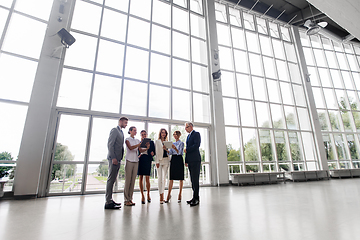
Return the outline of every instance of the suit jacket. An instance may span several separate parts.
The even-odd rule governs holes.
[[[116,158],[118,161],[119,162],[122,160],[124,152],[124,136],[119,126],[116,126],[118,127],[112,129],[110,132],[110,134],[108,140],[108,154],[107,159],[109,160],[113,160],[111,159]]]
[[[153,161],[153,155],[152,157],[151,152],[154,152],[154,157],[156,154],[155,146],[153,141],[150,141],[150,146],[148,150],[147,151],[147,155],[150,161]]]
[[[199,149],[201,141],[200,133],[194,130],[190,135],[186,142],[186,148],[185,163],[197,162],[201,162],[201,157]]]

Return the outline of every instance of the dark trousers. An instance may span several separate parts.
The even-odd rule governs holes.
[[[200,171],[201,163],[199,160],[198,162],[194,162],[188,163],[188,169],[189,169],[192,186],[193,192],[193,199],[195,200],[199,200],[199,183]]]
[[[116,165],[112,164],[112,160],[108,160],[109,163],[108,174],[106,189],[106,202],[109,203],[112,199],[113,187],[117,177],[120,167],[120,162]]]

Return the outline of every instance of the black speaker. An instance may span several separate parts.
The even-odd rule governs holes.
[[[57,31],[57,35],[61,38],[61,42],[64,46],[68,47],[72,45],[76,40],[66,29],[62,28],[58,33]]]

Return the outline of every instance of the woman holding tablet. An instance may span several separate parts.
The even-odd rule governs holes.
[[[164,142],[167,141],[168,137],[168,133],[166,129],[165,128],[161,128],[159,132],[158,140],[155,141],[155,152],[156,150],[155,160],[156,166],[158,170],[158,186],[160,197],[160,204],[164,204],[164,193],[166,180],[170,161],[168,153],[166,146],[164,146]]]
[[[180,180],[179,191],[178,200],[179,204],[181,201],[184,176],[184,166],[183,157],[184,143],[180,140],[181,132],[179,131],[175,131],[173,135],[175,139],[175,141],[172,145],[172,147],[169,151],[169,155],[172,155],[171,159],[170,168],[170,179],[169,183],[168,192],[166,203],[170,200],[171,196],[171,192],[174,180]]]

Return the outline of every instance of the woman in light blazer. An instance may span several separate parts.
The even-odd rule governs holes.
[[[162,142],[167,141],[168,137],[168,133],[166,129],[162,128],[161,128],[159,133],[158,140],[155,141],[155,150],[156,154],[155,157],[155,161],[158,173],[158,186],[160,197],[160,204],[164,204],[164,195],[165,185],[169,167],[170,160],[167,149]]]

